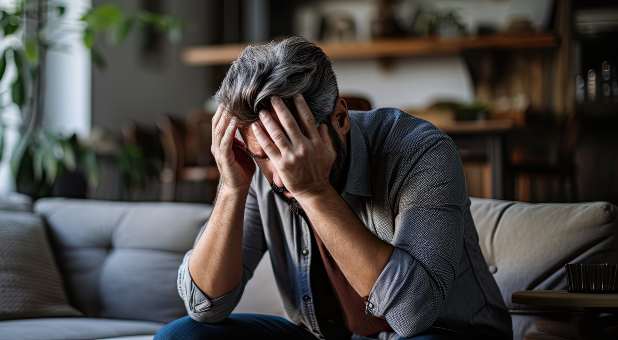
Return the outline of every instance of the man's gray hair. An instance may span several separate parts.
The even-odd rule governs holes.
[[[335,75],[332,68],[330,60],[320,48],[302,37],[294,36],[280,41],[274,41],[263,44],[251,45],[245,48],[237,59],[232,64],[215,96],[217,101],[225,106],[228,111],[243,121],[253,121],[258,119],[259,110],[270,107],[270,96],[279,96],[290,105],[288,100],[297,94],[302,94],[316,117],[316,122],[328,122],[328,117],[333,111],[339,94]]]

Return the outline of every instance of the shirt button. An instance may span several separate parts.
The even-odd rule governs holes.
[[[302,249],[302,252],[301,252],[303,256],[307,256],[309,253],[308,249],[306,248]]]
[[[493,265],[490,265],[489,268],[490,273],[492,274],[496,274],[498,270],[497,266]]]
[[[307,302],[311,301],[311,297],[308,295],[304,295],[303,298],[304,301]]]

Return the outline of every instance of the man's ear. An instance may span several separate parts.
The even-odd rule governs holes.
[[[336,106],[333,112],[330,117],[330,121],[332,125],[341,137],[345,136],[349,132],[350,128],[350,123],[348,111],[347,106],[345,99],[338,97]]]

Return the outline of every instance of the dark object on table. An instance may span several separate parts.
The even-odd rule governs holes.
[[[504,32],[511,34],[524,34],[537,32],[532,22],[528,18],[524,17],[514,17],[510,19]]]
[[[386,38],[401,37],[407,34],[405,30],[398,21],[395,15],[394,0],[381,0],[377,2],[377,15],[372,23],[371,30],[373,38]]]
[[[487,118],[489,110],[487,106],[482,103],[478,102],[467,103],[459,101],[453,100],[437,100],[429,107],[433,109],[444,110],[450,110],[453,114],[456,121],[468,121],[483,120]]]
[[[328,14],[323,16],[321,20],[320,31],[320,40],[325,41],[333,41],[337,42],[344,41],[352,41],[357,40],[357,33],[356,24],[353,17],[351,15],[343,13],[337,13],[335,14]]]
[[[568,291],[571,292],[594,293],[601,293],[618,292],[618,264],[606,264],[567,264],[566,266],[568,286]]]
[[[476,30],[476,34],[479,36],[484,36],[493,35],[497,33],[498,29],[495,24],[489,23],[482,23],[477,26]]]
[[[428,36],[451,37],[465,36],[467,33],[466,27],[456,10],[443,10],[419,8],[416,12],[413,19],[413,25],[411,34],[415,36]]]

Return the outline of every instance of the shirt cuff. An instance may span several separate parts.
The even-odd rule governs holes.
[[[235,304],[239,294],[242,285],[239,285],[231,291],[223,295],[213,299],[203,292],[194,282],[189,271],[188,265],[192,250],[189,250],[185,255],[178,272],[178,277],[177,281],[179,294],[184,302],[188,313],[201,319],[200,314],[208,314],[208,319],[219,320],[225,318],[231,309]]]
[[[408,275],[417,263],[407,252],[399,248],[395,247],[387,263],[374,284],[366,300],[365,311],[366,315],[372,315],[378,317],[383,317],[387,309],[396,298],[398,293],[406,283]]]

